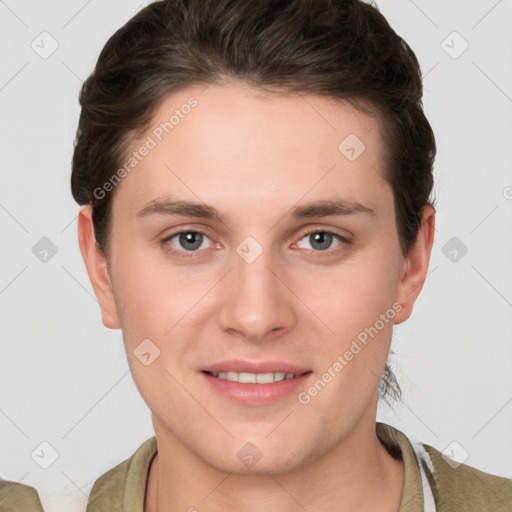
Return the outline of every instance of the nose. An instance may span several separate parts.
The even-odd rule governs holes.
[[[258,343],[292,329],[297,317],[294,307],[297,300],[291,290],[290,279],[283,265],[279,264],[270,249],[264,249],[254,261],[246,255],[257,249],[254,244],[245,247],[246,252],[233,252],[233,268],[223,281],[222,303],[220,308],[219,317],[220,326],[225,331],[251,342]]]

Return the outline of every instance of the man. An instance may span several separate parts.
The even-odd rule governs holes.
[[[433,447],[414,448],[402,432],[376,421],[377,399],[400,394],[387,362],[393,327],[409,318],[426,276],[434,237],[435,209],[430,199],[435,141],[421,107],[421,76],[415,55],[375,8],[359,1],[300,0],[252,2],[171,0],[149,4],[108,40],[81,94],[82,110],[73,162],[72,192],[81,207],[78,222],[80,248],[107,328],[121,328],[133,377],[152,414],[155,433],[133,456],[97,480],[89,498],[88,511],[255,510],[377,510],[381,511],[460,510],[509,510],[512,504],[512,482],[463,465],[454,470]]]

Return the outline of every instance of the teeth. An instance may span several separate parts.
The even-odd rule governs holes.
[[[230,381],[244,383],[250,383],[267,384],[288,379],[294,378],[296,374],[280,372],[259,374],[244,372],[218,372],[220,373],[210,372],[215,378],[226,379]]]
[[[238,375],[238,382],[243,383],[256,383],[256,374],[241,372]],[[234,372],[228,372],[231,373],[230,378],[227,380],[235,380],[237,374]]]

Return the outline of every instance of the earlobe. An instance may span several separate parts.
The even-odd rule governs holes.
[[[402,269],[402,276],[398,286],[397,301],[402,305],[402,309],[395,317],[394,324],[400,324],[409,318],[412,313],[414,304],[421,291],[426,278],[434,239],[435,223],[435,210],[431,205],[425,205],[422,210],[422,214],[421,225],[415,241],[411,246],[406,259],[404,260]]]
[[[100,307],[103,324],[110,329],[116,329],[120,328],[120,323],[118,317],[111,278],[108,271],[106,258],[103,252],[98,248],[94,232],[92,217],[92,209],[91,205],[85,205],[80,208],[78,219],[78,239],[81,252],[91,284],[93,288]]]

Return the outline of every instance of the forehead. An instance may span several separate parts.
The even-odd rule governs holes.
[[[311,94],[261,91],[239,82],[221,84],[186,88],[167,96],[158,107],[146,132],[132,144],[131,152],[139,152],[138,160],[119,187],[125,191],[118,190],[124,204],[135,208],[165,194],[218,205],[233,206],[243,199],[246,205],[295,204],[303,198],[311,199],[336,194],[350,200],[362,202],[377,202],[386,186],[382,142],[376,118],[362,112],[349,103]]]
[[[171,144],[173,139],[188,143],[186,151],[192,144],[204,151],[223,144],[224,154],[238,150],[238,157],[243,161],[256,154],[262,157],[261,149],[265,149],[269,156],[281,156],[283,151],[294,149],[298,159],[303,154],[330,149],[337,156],[339,143],[349,135],[360,138],[358,147],[372,145],[372,152],[381,150],[377,118],[361,111],[348,101],[310,94],[293,92],[280,89],[269,92],[254,88],[243,82],[236,81],[204,87],[193,87],[179,91],[166,97],[160,104],[146,133],[160,142]],[[288,151],[287,159],[293,159],[293,154]],[[180,151],[180,147],[175,147],[175,151]],[[226,145],[229,140],[232,144]]]

